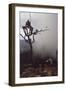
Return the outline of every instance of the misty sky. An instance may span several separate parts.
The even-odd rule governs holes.
[[[19,18],[20,32],[21,34],[22,32],[22,28],[21,27],[25,25],[25,23],[28,19],[31,20],[31,24],[34,30],[36,29],[40,30],[43,29],[44,30],[47,26],[48,28],[48,30],[44,32],[41,32],[41,33],[34,36],[35,40],[35,42],[33,44],[33,51],[35,55],[39,55],[40,53],[41,57],[43,57],[50,54],[54,57],[56,57],[56,52],[58,44],[58,40],[57,42],[58,36],[58,16],[55,12],[54,14],[52,13],[32,13],[20,12],[19,15],[20,17]],[[23,50],[22,45],[23,43],[21,41],[21,45],[20,45]],[[24,39],[20,37],[20,41]],[[25,47],[26,49],[28,48],[26,47]],[[30,17],[31,15],[31,19]]]

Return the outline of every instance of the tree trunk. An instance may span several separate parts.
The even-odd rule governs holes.
[[[30,58],[31,56],[31,62],[33,67],[33,62],[32,53],[33,55],[32,50],[32,45],[31,40],[28,36],[28,38],[30,49],[30,54],[31,52],[30,56],[31,54]]]

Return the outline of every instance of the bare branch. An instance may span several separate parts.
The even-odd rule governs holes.
[[[49,29],[45,29],[43,30],[39,30],[41,31],[37,30],[31,34],[33,34],[36,35],[41,32],[47,31]]]
[[[28,40],[26,40],[24,36],[21,34],[19,35],[23,38],[24,38],[25,41],[28,42]]]

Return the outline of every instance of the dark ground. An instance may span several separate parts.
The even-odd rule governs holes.
[[[31,58],[27,56],[30,56],[30,53],[27,52],[25,53],[20,54],[20,78],[29,77],[38,77],[51,76],[57,76],[58,73],[57,68],[57,60],[55,60],[51,63],[49,62],[49,58],[43,58],[45,59],[37,58],[34,60],[32,61],[34,61],[32,64],[31,59]]]

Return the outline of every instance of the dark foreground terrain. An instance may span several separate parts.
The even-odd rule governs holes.
[[[57,70],[57,65],[55,63],[51,65],[52,64],[46,63],[42,64],[38,64],[38,66],[37,67],[33,67],[32,64],[24,64],[23,68],[21,69],[23,69],[21,73],[20,74],[21,79],[23,77],[37,77],[50,76],[57,76],[58,71]]]

